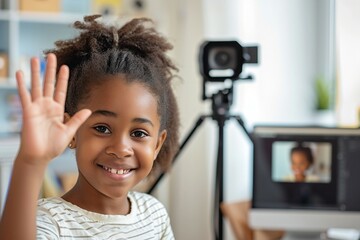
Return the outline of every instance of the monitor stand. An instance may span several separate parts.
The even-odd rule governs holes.
[[[321,240],[326,239],[326,233],[324,232],[303,232],[287,231],[281,240]]]

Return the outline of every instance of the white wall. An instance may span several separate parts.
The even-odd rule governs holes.
[[[340,0],[336,2],[336,25],[337,55],[338,53],[337,61],[338,75],[337,73],[338,101],[337,107],[339,114],[339,123],[343,126],[359,127],[360,89],[360,73],[359,69],[360,57],[360,49],[359,45],[360,39],[360,30],[357,25],[360,19],[359,15],[357,14],[360,10],[360,2],[356,0]]]
[[[172,225],[176,239],[212,239],[212,234],[210,229],[211,225],[211,202],[212,196],[211,163],[214,152],[208,152],[206,136],[209,124],[206,120],[198,129],[190,140],[173,166],[172,170],[158,186],[157,194],[160,200],[165,203],[169,211]],[[164,31],[174,45],[174,50],[172,54],[180,70],[179,74],[181,79],[177,80],[175,87],[177,97],[180,110],[181,126],[181,139],[183,139],[193,126],[200,115],[206,113],[207,105],[201,99],[201,80],[199,72],[197,56],[199,47],[203,39],[203,30],[202,1],[180,0],[178,1],[162,1],[157,7],[164,9],[164,14],[161,18],[166,21],[160,23]]]
[[[210,202],[211,196],[209,195],[211,186],[209,158],[207,153],[205,136],[207,123],[205,122],[198,129],[180,155],[171,173],[170,186],[170,213],[173,227],[176,239],[211,239],[210,226]],[[204,105],[201,99],[201,79],[199,74],[197,57],[199,45],[203,39],[202,34],[203,25],[202,18],[202,5],[201,1],[182,0],[184,1],[177,1],[176,11],[173,18],[175,28],[171,31],[176,49],[175,56],[180,69],[179,73],[182,79],[176,86],[177,95],[180,108],[181,122],[181,134],[183,139],[192,127],[199,116],[204,113]]]

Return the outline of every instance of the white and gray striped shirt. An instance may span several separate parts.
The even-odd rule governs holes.
[[[170,225],[170,221],[167,212],[165,208],[158,200],[151,196],[143,193],[135,192],[129,192],[128,196],[131,203],[131,212],[127,215],[107,215],[91,212],[83,209],[57,197],[44,199],[40,199],[38,203],[37,224],[37,239],[105,239],[118,240],[122,239],[141,240],[149,239],[153,240],[158,239],[166,240],[174,239],[173,233]]]

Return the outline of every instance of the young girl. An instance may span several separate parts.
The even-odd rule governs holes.
[[[151,27],[147,27],[148,19],[135,19],[118,28],[100,23],[97,16],[84,17],[84,22],[75,22],[75,27],[81,30],[81,34],[74,39],[56,42],[56,48],[47,51],[47,63],[43,87],[40,86],[39,60],[34,57],[31,61],[31,93],[26,88],[22,71],[16,73],[19,93],[23,109],[23,126],[21,136],[21,145],[15,162],[7,199],[0,225],[0,239],[120,239],[174,239],[167,213],[163,205],[154,198],[144,193],[132,192],[132,188],[156,169],[165,170],[178,147],[178,128],[179,124],[177,104],[171,87],[172,73],[176,68],[165,53],[173,47]],[[75,186],[61,197],[37,200],[46,168],[50,160],[62,153],[67,146],[75,151],[79,175]],[[54,82],[57,76],[56,89]]]

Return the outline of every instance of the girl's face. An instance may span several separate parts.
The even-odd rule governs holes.
[[[300,152],[294,152],[292,155],[291,163],[292,165],[292,170],[295,175],[304,175],[306,170],[309,168],[309,162],[304,153]]]
[[[160,120],[157,109],[157,102],[153,95],[142,85],[138,83],[127,83],[118,76],[111,76],[104,81],[101,85],[97,85],[90,90],[89,98],[79,107],[91,109],[92,114],[86,122],[80,127],[75,136],[74,141],[76,149],[76,155],[79,172],[79,181],[82,181],[86,186],[102,195],[112,198],[122,197],[126,195],[128,191],[148,175],[152,169],[153,163],[166,137],[166,131],[159,132],[160,124]]]

